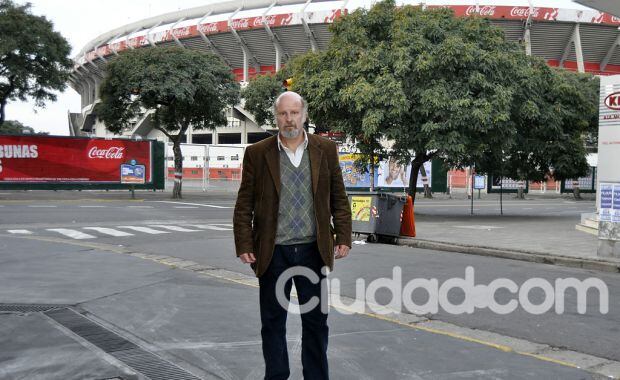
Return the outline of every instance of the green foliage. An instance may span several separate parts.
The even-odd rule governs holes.
[[[514,137],[514,142],[510,149],[504,152],[503,156],[488,164],[492,167],[491,171],[516,179],[541,181],[552,174],[556,180],[575,178],[585,175],[588,169],[584,137],[596,135],[598,124],[598,105],[599,79],[590,75],[549,68],[542,59],[530,58],[530,64],[522,68],[513,100],[511,120],[517,133]]]
[[[506,41],[501,31],[482,18],[457,18],[447,9],[427,10],[412,6],[396,7],[392,0],[377,3],[371,10],[359,10],[339,20],[332,26],[333,38],[325,52],[307,54],[293,62],[294,83],[299,92],[308,99],[311,119],[317,124],[336,131],[342,131],[359,142],[358,149],[362,154],[373,156],[395,156],[401,161],[410,161],[415,151],[414,176],[421,164],[436,155],[450,166],[470,165],[492,150],[507,149],[515,133],[509,124],[511,101],[513,92],[511,75],[524,58],[518,45]],[[378,143],[383,138],[394,141],[389,153]]]
[[[238,86],[229,68],[215,55],[175,47],[165,48],[138,48],[123,52],[109,63],[106,69],[106,76],[100,87],[101,102],[96,107],[97,117],[102,120],[110,131],[117,133],[128,126],[145,110],[153,110],[153,126],[164,133],[173,141],[178,143],[191,123],[193,129],[213,128],[227,124],[225,112],[226,107],[235,105],[238,100]]]
[[[4,122],[5,114],[5,107],[8,101],[33,99],[36,106],[43,107],[46,101],[56,101],[56,96],[53,91],[59,91],[65,88],[72,63],[69,57],[70,51],[70,46],[63,36],[54,31],[52,23],[43,16],[35,16],[30,13],[30,4],[18,5],[9,0],[0,0],[0,125]]]
[[[256,122],[259,126],[264,125],[275,126],[275,120],[273,112],[273,105],[276,99],[285,89],[282,82],[290,77],[290,70],[285,68],[274,74],[259,75],[249,80],[248,86],[241,91],[241,97],[245,100],[244,108],[254,116]]]
[[[34,129],[30,127],[23,125],[21,122],[12,120],[6,120],[0,127],[0,135],[7,134],[19,135],[24,134],[34,134]]]
[[[590,78],[550,69],[542,61],[528,57],[519,45],[506,40],[503,32],[481,17],[455,17],[449,9],[423,9],[417,6],[396,7],[393,0],[386,0],[375,5],[369,10],[358,10],[331,25],[333,36],[327,50],[298,57],[290,64],[294,80],[294,88],[308,100],[310,117],[315,124],[337,131],[342,131],[357,142],[358,151],[368,156],[392,155],[402,161],[413,160],[413,182],[420,164],[436,156],[453,168],[476,164],[481,170],[498,170],[496,163],[508,161],[502,170],[515,176],[536,179],[553,168],[559,177],[569,176],[582,171],[585,160],[582,135],[593,130],[597,98],[593,90],[597,85]],[[394,142],[388,153],[378,142],[381,138]]]

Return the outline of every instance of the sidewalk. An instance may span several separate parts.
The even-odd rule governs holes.
[[[512,196],[504,198],[504,215],[500,215],[498,196],[488,196],[482,200],[474,199],[474,215],[470,215],[469,201],[465,199],[418,199],[416,206],[416,238],[398,238],[398,244],[415,247],[489,256],[615,272],[620,272],[620,258],[602,257],[597,256],[598,237],[576,230],[575,226],[580,223],[580,212],[594,212],[595,207],[592,195],[588,199],[576,202],[569,196],[529,196],[524,200],[515,200]]]

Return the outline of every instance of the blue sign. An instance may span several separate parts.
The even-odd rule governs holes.
[[[121,184],[145,184],[145,165],[139,165],[121,164]]]
[[[475,175],[474,178],[474,189],[478,189],[480,190],[485,188],[486,187],[485,180],[485,176],[481,175]]]
[[[612,199],[612,204],[611,221],[615,223],[620,223],[620,184],[616,184],[613,186]]]
[[[600,209],[599,216],[601,221],[611,221],[611,212],[613,205],[613,201],[614,185],[607,183],[600,183]],[[620,186],[616,185],[616,186],[620,191]],[[620,206],[620,199],[618,199],[619,203]]]

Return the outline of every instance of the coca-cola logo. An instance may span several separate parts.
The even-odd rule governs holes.
[[[249,23],[248,19],[234,19],[236,20],[232,20],[231,25],[232,28],[235,29],[246,29],[249,27]]]
[[[478,7],[478,11],[476,10],[476,6],[469,6],[466,11],[465,13],[467,16],[471,16],[473,14],[478,14],[481,16],[494,16],[496,7],[494,6],[480,6]]]
[[[620,110],[620,92],[616,92],[609,94],[605,99],[604,103],[609,109],[616,110]]]
[[[89,158],[98,159],[122,159],[125,147],[112,147],[105,149],[99,149],[96,145],[89,150],[88,155]]]
[[[207,34],[210,33],[214,33],[218,31],[218,28],[216,23],[208,23],[206,24],[202,24],[199,26],[199,30],[203,33]]]
[[[173,30],[172,32],[174,36],[178,37],[182,37],[187,36],[190,34],[190,29],[188,25],[187,27],[179,28]]]
[[[254,18],[253,25],[255,27],[259,27],[263,25],[265,23],[270,26],[276,25],[275,24],[276,20],[276,16],[274,15],[270,15],[272,16],[258,17]]]
[[[530,16],[535,18],[539,16],[539,8],[532,8],[530,11],[530,7],[513,7],[510,12],[510,16],[513,17],[518,17],[525,18]]]
[[[611,22],[614,23],[620,23],[620,18],[616,17],[617,16],[612,16],[611,18]]]

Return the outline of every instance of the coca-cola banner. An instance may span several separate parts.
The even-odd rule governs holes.
[[[43,136],[0,136],[0,183],[121,183],[120,165],[135,160],[138,164],[145,165],[147,183],[152,182],[152,170],[151,141],[136,141],[121,139],[99,139],[64,137]]]

